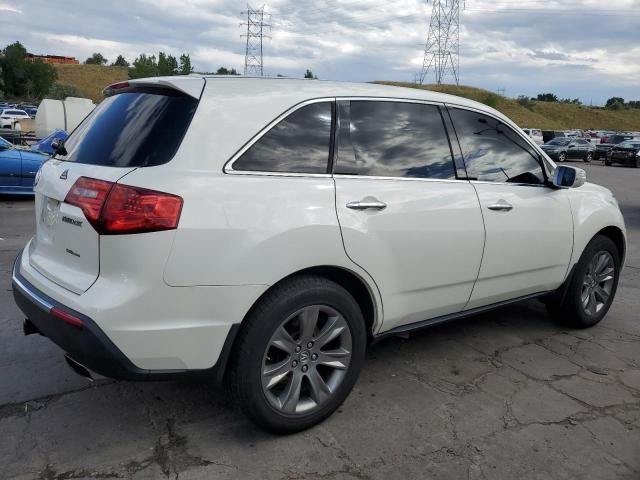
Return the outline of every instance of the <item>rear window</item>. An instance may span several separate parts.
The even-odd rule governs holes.
[[[143,167],[160,165],[172,160],[187,130],[198,104],[197,99],[171,89],[146,88],[131,90],[109,97],[102,101],[76,129],[65,142],[66,156],[56,156],[62,160],[95,165],[115,167]]]

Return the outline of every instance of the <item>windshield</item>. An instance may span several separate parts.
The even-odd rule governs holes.
[[[571,140],[566,138],[555,138],[547,143],[547,145],[552,145],[565,146],[569,144]]]
[[[102,101],[77,128],[64,143],[66,156],[56,155],[58,159],[80,163],[116,167],[141,167],[161,165],[171,160],[175,154],[187,130],[198,103],[197,99],[172,89],[150,88],[138,88],[111,96]]]

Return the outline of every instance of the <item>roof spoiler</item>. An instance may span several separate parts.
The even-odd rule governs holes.
[[[173,77],[162,77],[135,79],[112,84],[103,89],[104,96],[109,96],[126,91],[126,90],[137,87],[160,87],[173,89],[181,92],[194,98],[199,99],[202,93],[205,83],[205,79],[197,76],[177,76]]]

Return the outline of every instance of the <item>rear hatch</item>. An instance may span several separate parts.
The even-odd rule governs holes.
[[[108,91],[112,94],[97,106],[70,136],[54,158],[44,164],[36,178],[35,195],[36,233],[28,252],[30,265],[50,280],[74,293],[81,294],[95,282],[100,272],[100,235],[131,234],[174,228],[169,222],[153,225],[153,215],[170,213],[173,200],[170,195],[158,196],[158,192],[141,189],[119,190],[111,187],[136,168],[149,168],[169,162],[175,154],[188,128],[198,104],[199,96],[166,83],[123,82]],[[186,76],[185,80],[193,92],[194,80],[200,80],[200,93],[205,80]],[[119,205],[120,211],[106,213],[107,205]],[[154,212],[155,202],[160,206]]]
[[[98,167],[91,165],[50,160],[43,165],[35,192],[36,236],[32,242],[29,254],[30,264],[40,273],[61,286],[77,293],[82,293],[92,285],[99,273],[99,234],[87,220],[81,208],[64,202],[69,191],[79,177],[85,176],[115,182],[135,168],[120,168]]]

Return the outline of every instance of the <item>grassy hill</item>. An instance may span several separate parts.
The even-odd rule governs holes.
[[[126,67],[101,66],[97,65],[69,65],[55,64],[58,76],[57,83],[72,85],[78,89],[78,95],[85,98],[90,98],[97,103],[103,99],[102,91],[104,87],[117,82],[123,81],[128,79],[128,71]]]
[[[568,104],[545,102],[532,102],[531,108],[526,108],[513,99],[497,96],[486,90],[467,86],[445,85],[418,85],[413,83],[393,82],[374,82],[383,84],[423,89],[455,95],[490,104],[489,95],[492,101],[496,101],[495,108],[509,117],[521,127],[526,127],[546,129],[569,129],[574,128],[604,130],[633,131],[640,131],[640,109],[614,111],[591,107]]]

